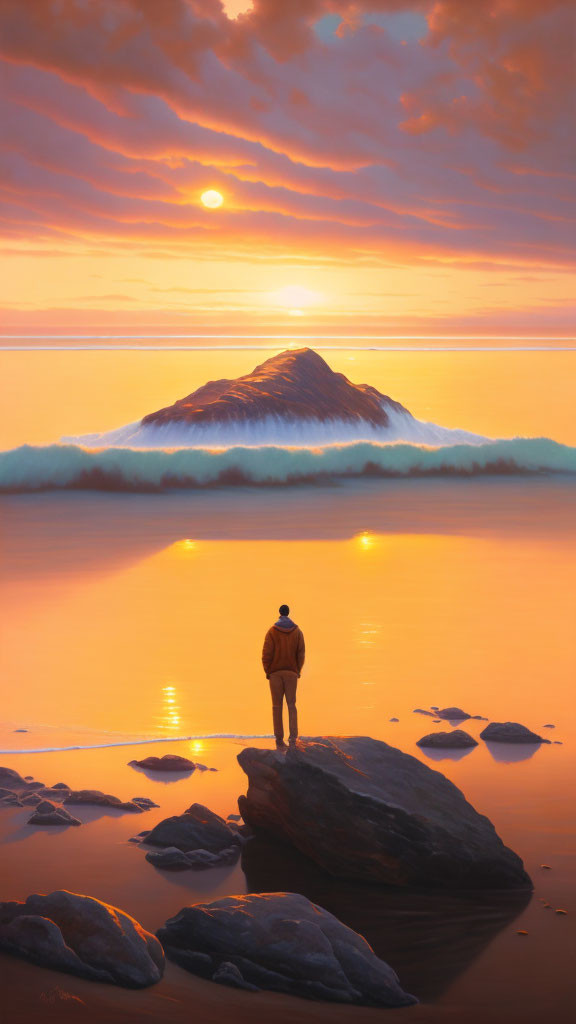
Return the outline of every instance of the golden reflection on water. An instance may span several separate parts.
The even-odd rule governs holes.
[[[172,685],[167,685],[162,688],[162,713],[159,719],[161,729],[166,730],[174,730],[179,728],[181,723],[181,710],[175,687]]]

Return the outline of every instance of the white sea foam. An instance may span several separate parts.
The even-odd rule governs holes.
[[[437,447],[401,443],[389,444],[366,442],[309,448],[263,446],[220,449],[192,448],[171,450],[116,448],[91,449],[76,445],[24,446],[0,454],[0,492],[14,493],[66,488],[111,491],[151,492],[177,488],[197,488],[310,484],[353,477],[436,477],[549,473],[576,474],[576,449],[545,438],[537,439],[518,439]]]
[[[313,419],[290,419],[271,415],[265,418],[202,424],[188,424],[173,422],[161,425],[151,424],[144,425],[138,421],[107,432],[61,438],[62,442],[94,447],[151,448],[199,448],[289,446],[306,447],[359,442],[391,443],[399,441],[428,445],[481,444],[487,442],[485,437],[462,430],[448,428],[415,419],[411,414],[395,409],[383,402],[388,418],[387,426],[378,426],[364,420],[353,422],[336,418],[327,420]]]
[[[253,739],[274,739],[273,734],[246,734],[224,733],[210,733],[176,737],[157,737],[134,740],[127,740],[85,745],[55,746],[39,748],[32,748],[6,749],[0,750],[0,755],[15,755],[75,751],[81,750],[102,749],[140,745],[145,745],[161,743],[172,743],[216,739],[248,740]]]

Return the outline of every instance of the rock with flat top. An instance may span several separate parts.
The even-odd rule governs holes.
[[[97,981],[137,988],[149,986],[160,980],[164,971],[164,954],[158,939],[122,910],[89,897],[65,891],[57,891],[47,895],[32,895],[24,902],[0,902],[0,949],[32,961],[37,964]]]
[[[550,740],[544,738],[530,730],[522,724],[510,722],[502,723],[491,722],[480,734],[481,739],[491,742],[516,743],[544,743],[549,744]]]
[[[240,838],[221,817],[202,805],[195,802],[184,814],[168,817],[155,826],[145,838],[145,844],[162,847],[174,847],[180,851],[187,853],[198,850],[203,850],[213,854],[220,854],[229,847],[240,845]]]
[[[245,748],[237,758],[248,777],[248,795],[239,798],[239,809],[245,822],[257,832],[267,832],[296,847],[334,876],[395,885],[477,889],[530,889],[532,884],[519,857],[502,843],[489,819],[477,812],[453,783],[415,758],[386,743],[366,737],[321,737],[304,741],[284,753],[258,748]]]
[[[205,771],[214,771],[216,770],[194,762],[188,758],[173,754],[167,754],[161,757],[153,756],[147,757],[141,760],[133,760],[129,762],[129,766],[145,769],[166,772],[192,772],[196,770]]]
[[[478,745],[477,741],[465,731],[458,729],[448,732],[439,732],[427,735],[416,742],[419,747],[443,748],[450,749],[461,749],[473,747]]]
[[[313,999],[379,1007],[398,1007],[414,1004],[417,1000],[403,990],[393,968],[376,956],[364,938],[302,895],[291,893],[269,893],[225,897],[214,902],[185,907],[157,933],[167,956],[186,969],[224,984],[276,991]]]

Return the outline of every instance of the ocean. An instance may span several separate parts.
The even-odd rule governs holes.
[[[11,899],[60,887],[87,893],[123,908],[153,931],[184,904],[234,893],[297,887],[363,933],[422,1002],[413,1009],[378,1013],[435,1021],[566,1019],[571,983],[568,958],[576,911],[576,833],[571,784],[576,766],[574,592],[576,573],[576,427],[573,414],[574,353],[350,353],[326,358],[352,378],[377,385],[424,420],[501,439],[485,448],[437,450],[363,443],[306,451],[268,447],[215,452],[92,452],[57,445],[58,437],[114,428],[191,391],[207,378],[247,372],[261,357],[255,352],[216,353],[5,352],[0,462],[2,545],[2,712],[0,763],[46,781],[100,789],[124,798],[143,792],[161,806],[138,817],[80,808],[83,828],[51,831],[27,826],[28,809],[0,808],[0,872]],[[263,859],[201,873],[168,874],[150,866],[130,836],[197,800],[225,817],[246,785],[235,755],[246,745],[270,745],[270,699],[260,662],[263,634],[285,601],[306,635],[307,657],[298,698],[301,735],[369,735],[403,749],[449,777],[524,861],[536,887],[532,898],[473,902],[344,886],[274,849]],[[12,1013],[31,1013],[46,992],[58,1019],[74,1019],[74,1000],[82,999],[84,1019],[131,1019],[121,994],[0,957],[0,966],[14,977]],[[415,742],[437,726],[415,710],[454,705],[494,721],[519,721],[552,741],[538,747],[480,744],[463,752],[422,751]],[[171,966],[157,989],[135,994],[134,1019],[160,1020],[170,1004],[174,1021],[185,1020],[191,999],[203,1007],[203,1022],[230,1011],[230,995]],[[369,1020],[379,1012],[308,1004],[267,995],[251,1020]],[[171,750],[219,769],[176,781],[144,776],[127,765],[132,758]],[[100,474],[67,489],[94,460]],[[463,727],[477,738],[485,723],[474,719]],[[115,470],[115,487],[102,471],[107,459]],[[233,465],[244,473],[218,477]]]

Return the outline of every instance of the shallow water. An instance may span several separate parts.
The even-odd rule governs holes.
[[[122,797],[149,795],[162,806],[138,817],[81,808],[82,829],[48,831],[27,826],[28,810],[1,810],[0,874],[11,898],[64,886],[121,906],[153,930],[185,903],[250,890],[298,888],[365,934],[424,1005],[403,1013],[417,1019],[452,1020],[501,1007],[501,1020],[527,1020],[568,1006],[570,978],[566,958],[574,927],[576,830],[570,796],[574,769],[573,677],[576,661],[571,598],[576,558],[576,488],[570,480],[540,480],[368,482],[286,492],[248,491],[153,496],[47,495],[2,499],[5,546],[2,600],[3,751],[109,744],[173,736],[173,743],[43,753],[3,753],[0,762],[47,782],[99,788]],[[368,734],[394,744],[450,777],[522,857],[537,886],[532,899],[470,900],[424,894],[399,894],[330,882],[296,856],[255,844],[235,868],[173,875],[152,868],[129,836],[198,800],[224,815],[234,811],[245,781],[234,757],[244,744],[266,745],[268,740],[175,739],[214,733],[269,734],[269,697],[259,663],[262,636],[280,600],[288,600],[306,633],[308,656],[298,698],[302,734]],[[432,758],[415,745],[418,738],[439,726],[413,709],[455,705],[497,721],[519,721],[561,742],[536,748],[480,745],[461,757]],[[57,984],[84,999],[84,1010],[131,1017],[124,996],[18,964],[13,995],[20,1013],[31,1013],[42,992]],[[138,1012],[161,1020],[157,1002],[163,992],[174,1001],[174,1020],[194,991],[209,1021],[222,996],[173,967],[155,993],[137,995]],[[220,770],[174,781],[146,776],[126,764],[133,758],[171,749]],[[251,1012],[320,1020],[323,1010],[268,997]],[[356,1020],[360,1012],[325,1006],[323,1013]],[[539,897],[570,911],[566,918],[544,909]],[[464,727],[476,737],[485,724],[473,720]],[[62,1014],[62,1000],[54,995],[54,1013]]]
[[[403,1011],[377,1011],[309,1003],[264,993],[254,997],[224,990],[169,965],[164,982],[145,992],[128,992],[80,981],[0,956],[3,1004],[12,1021],[189,1021],[193,1007],[200,1021],[309,1022],[401,1019],[415,1022],[567,1020],[573,994],[571,958],[576,910],[576,824],[571,796],[576,765],[573,691],[576,665],[573,598],[576,563],[576,484],[561,474],[534,478],[348,481],[319,487],[234,489],[165,494],[55,493],[1,497],[2,546],[0,675],[2,687],[0,762],[46,782],[101,789],[121,797],[150,796],[161,807],[138,816],[81,807],[82,829],[54,830],[28,827],[29,809],[0,809],[0,898],[25,898],[30,892],[66,887],[117,904],[153,930],[185,904],[241,891],[300,890],[362,932],[423,1002]],[[226,816],[246,786],[235,756],[244,745],[269,745],[271,721],[268,690],[259,662],[263,635],[281,601],[288,601],[307,638],[307,660],[299,691],[301,734],[367,734],[396,745],[452,779],[523,859],[536,884],[534,897],[478,897],[399,892],[332,882],[297,855],[260,842],[248,846],[241,864],[205,873],[168,874],[152,867],[129,837],[198,800]],[[270,353],[45,353],[3,353],[1,447],[52,443],[58,436],[113,428],[190,392],[208,378],[243,373]],[[495,436],[544,436],[575,445],[573,406],[574,353],[416,353],[329,355],[331,365],[392,395],[420,418]],[[539,747],[486,744],[438,759],[415,745],[428,731],[447,728],[413,710],[453,704],[496,721],[517,720],[556,741]],[[219,770],[174,780],[146,775],[127,765],[131,758],[176,751]],[[570,912],[564,917],[543,908],[540,898]],[[463,727],[477,737],[485,723],[473,720]]]

